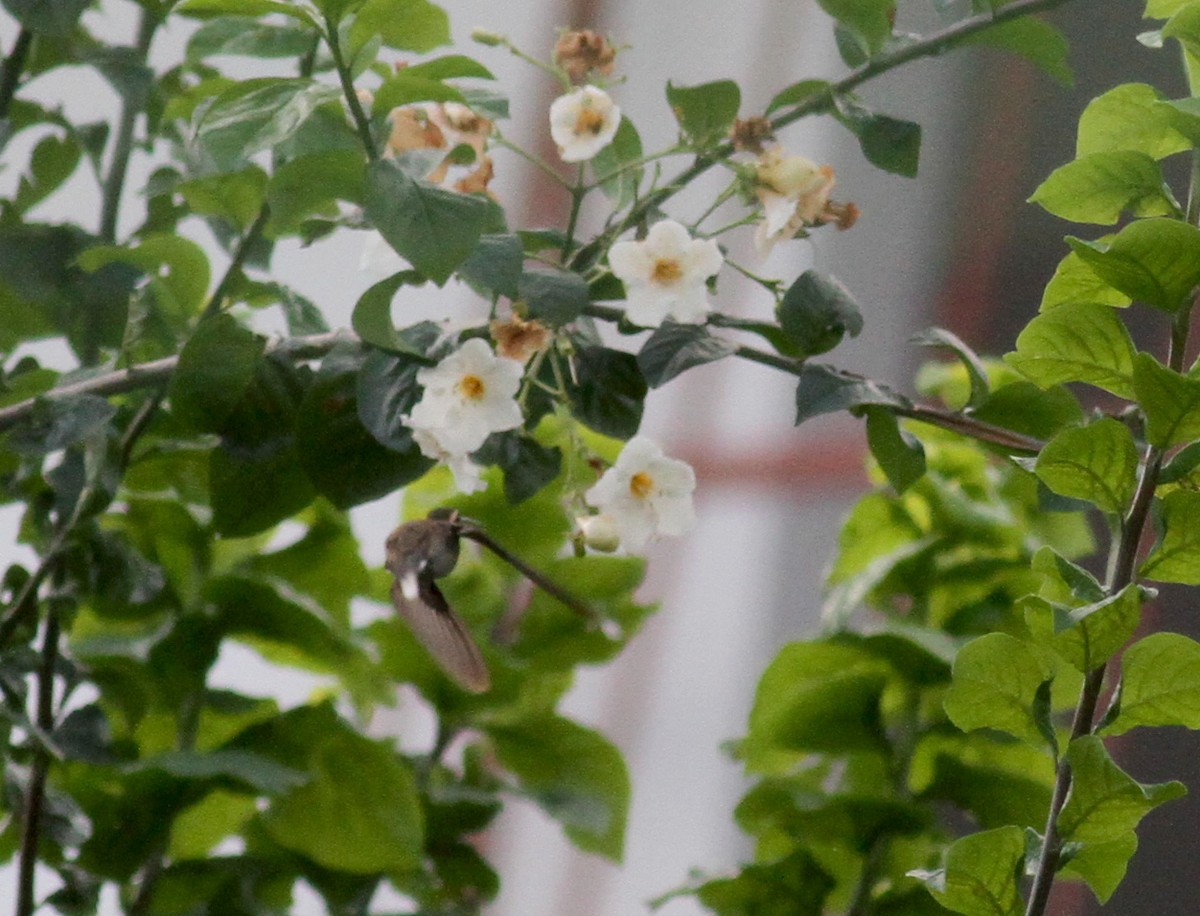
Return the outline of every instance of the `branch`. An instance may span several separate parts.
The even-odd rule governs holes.
[[[21,28],[11,52],[4,62],[3,67],[0,71],[0,119],[6,118],[13,99],[32,44],[33,33],[26,28]]]
[[[176,355],[95,376],[81,381],[54,388],[40,395],[0,409],[0,433],[32,415],[39,400],[85,394],[107,396],[125,393],[161,384],[169,380],[178,364],[179,356]],[[334,331],[309,336],[274,340],[265,348],[264,355],[281,354],[298,361],[318,358],[326,354],[339,342],[353,342],[359,339],[348,331]]]
[[[836,82],[829,84],[825,91],[814,94],[771,121],[772,128],[777,130],[811,114],[819,113],[833,107],[836,98],[889,71],[912,61],[941,54],[967,38],[998,24],[1063,5],[1071,0],[1014,0],[1000,9],[966,19],[938,32],[891,52],[877,55]],[[729,158],[734,152],[732,143],[726,142],[697,156],[693,164],[681,172],[665,186],[651,193],[632,207],[626,217],[596,239],[579,250],[571,261],[573,268],[585,267],[595,262],[610,241],[641,221],[651,212],[718,162]]]
[[[242,269],[254,245],[259,241],[270,214],[269,204],[263,203],[255,220],[243,236],[233,254],[231,262],[214,291],[201,315],[201,321],[214,315],[221,311],[223,301],[235,277]]]
[[[103,197],[99,231],[100,237],[109,243],[115,242],[120,203],[133,144],[133,134],[137,118],[142,108],[132,102],[129,94],[125,92],[122,96],[122,107],[109,170],[103,184]],[[147,6],[143,6],[135,48],[137,64],[145,65],[153,36],[161,21],[160,17]]]

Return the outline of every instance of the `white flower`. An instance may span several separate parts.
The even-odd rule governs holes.
[[[612,519],[625,547],[630,550],[639,550],[658,535],[683,535],[695,522],[692,494],[695,487],[695,476],[691,467],[684,462],[666,457],[658,445],[643,436],[636,436],[626,444],[616,462],[586,494],[587,502]]]
[[[521,381],[522,366],[513,360],[497,357],[483,339],[473,338],[435,367],[418,370],[417,380],[424,388],[423,397],[404,421],[412,430],[427,433],[436,444],[437,455],[421,448],[428,455],[442,459],[442,453],[452,456],[464,456],[480,448],[491,433],[517,428],[524,421],[521,409],[515,399]]]
[[[413,432],[413,439],[425,456],[435,459],[449,468],[453,476],[456,487],[460,492],[468,494],[484,490],[487,486],[481,476],[483,468],[473,462],[467,454],[454,454],[446,451],[432,432],[426,429],[416,428]]]
[[[755,241],[758,248],[765,253],[778,241],[792,238],[804,225],[815,223],[824,212],[835,181],[833,168],[822,166],[803,156],[784,154],[780,147],[774,146],[765,150],[756,160],[756,191],[765,217],[756,230]]]
[[[619,126],[621,117],[620,109],[605,91],[587,84],[558,98],[552,103],[549,114],[552,138],[559,148],[560,157],[567,162],[579,162],[589,160],[612,141]]]
[[[682,323],[702,323],[710,310],[705,281],[718,272],[723,263],[723,257],[715,240],[693,239],[682,225],[672,220],[663,220],[653,226],[643,241],[627,241],[614,244],[609,253],[609,262],[615,276],[623,282],[627,296],[626,312],[631,321],[641,326],[656,327],[668,316]]]

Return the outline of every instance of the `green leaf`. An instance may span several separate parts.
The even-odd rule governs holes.
[[[83,11],[88,5],[89,0],[58,0],[48,3],[43,0],[3,0],[3,5],[22,26],[35,34],[58,38],[64,38],[70,35]]]
[[[1146,438],[1154,445],[1165,448],[1200,438],[1200,380],[1180,374],[1161,364],[1148,353],[1140,352],[1135,357],[1133,379],[1135,392],[1146,418]]]
[[[266,199],[270,207],[270,215],[266,230],[272,237],[301,231],[304,221],[315,216],[336,216],[338,200],[361,205],[365,198],[365,178],[361,152],[354,150],[335,149],[299,155],[279,165],[267,182]]]
[[[876,54],[892,34],[892,17],[895,11],[895,0],[817,0],[823,10],[862,39],[869,53]]]
[[[1075,252],[1108,284],[1134,299],[1169,312],[1176,312],[1190,300],[1191,293],[1200,282],[1200,229],[1172,219],[1155,218],[1136,221],[1126,226],[1108,242],[1091,242],[1071,237],[1066,239]]]
[[[1120,515],[1129,507],[1135,489],[1140,461],[1133,437],[1126,425],[1110,416],[1083,427],[1065,429],[1046,445],[1039,455],[1034,469],[1039,479],[1059,495],[1089,501],[1105,512]]]
[[[980,44],[998,48],[1022,56],[1040,68],[1063,86],[1071,86],[1074,82],[1074,76],[1068,61],[1069,45],[1062,33],[1049,23],[1029,15],[1017,19],[993,25],[981,31],[972,33],[956,43],[962,45]]]
[[[825,642],[796,642],[783,647],[759,680],[749,722],[749,731],[740,748],[748,771],[770,772],[781,758],[781,751],[794,761],[796,754],[811,753],[836,754],[878,750],[886,745],[879,705],[890,675],[888,665],[860,648]]]
[[[1120,688],[1111,708],[1106,714],[1101,733],[1107,736],[1119,735],[1141,726],[1183,726],[1194,730],[1200,728],[1200,644],[1180,634],[1160,632],[1149,635],[1130,646],[1122,655]]]
[[[198,312],[205,301],[210,280],[210,269],[208,259],[203,249],[195,243],[180,236],[165,234],[149,234],[133,247],[97,246],[88,249],[79,255],[78,265],[86,271],[94,272],[109,264],[122,263],[134,265],[150,278],[160,293],[157,300],[173,318],[186,319]]]
[[[1053,734],[1046,732],[1047,725],[1038,713],[1038,694],[1052,675],[1038,656],[1022,641],[1004,633],[991,633],[973,640],[960,650],[953,666],[953,680],[944,701],[946,713],[954,724],[965,732],[984,727],[1001,731],[1037,746],[1053,745]]]
[[[238,833],[257,811],[257,800],[253,795],[215,790],[206,794],[200,801],[181,812],[172,822],[168,853],[172,859],[205,859],[214,847],[228,836]],[[155,900],[163,901],[159,896],[161,883],[156,888]]]
[[[917,124],[873,112],[847,96],[839,96],[836,100],[836,118],[858,138],[863,154],[870,163],[884,170],[907,177],[916,177],[918,169],[921,135],[921,127]]]
[[[504,471],[504,487],[506,498],[515,505],[533,496],[557,477],[562,467],[562,451],[557,447],[543,446],[534,439],[517,431],[492,434],[481,449],[472,454],[473,460],[484,465],[498,465]]]
[[[1128,331],[1119,316],[1108,306],[1078,303],[1061,305],[1038,315],[1021,331],[1016,342],[1016,351],[1006,355],[1005,362],[1042,388],[1069,382],[1086,382],[1128,399],[1133,399],[1134,346]]]
[[[375,347],[394,353],[418,357],[424,362],[424,351],[408,340],[392,323],[391,314],[392,302],[399,289],[407,285],[420,286],[424,284],[424,278],[414,270],[404,270],[374,284],[362,294],[355,306],[352,317],[352,327],[361,339]]]
[[[395,452],[381,445],[365,428],[359,418],[357,404],[357,374],[362,369],[361,356],[336,348],[325,359],[317,376],[304,396],[297,425],[297,449],[305,472],[319,492],[341,509],[379,498],[422,476],[434,464],[414,446],[404,452]]]
[[[603,192],[609,199],[614,210],[619,211],[632,204],[636,197],[645,169],[637,164],[643,157],[643,146],[636,129],[631,120],[623,116],[612,141],[595,155],[591,161],[593,173]]]
[[[1137,835],[1131,831],[1115,840],[1103,843],[1092,842],[1076,846],[1073,855],[1062,864],[1064,873],[1076,875],[1084,879],[1101,904],[1106,904],[1125,876],[1129,860],[1137,850]]]
[[[1081,423],[1083,414],[1078,401],[1066,387],[1060,385],[1042,389],[1030,382],[1018,381],[1003,386],[995,390],[984,404],[974,411],[976,419],[991,423],[1037,438],[1050,438],[1064,427]]]
[[[1029,201],[1039,204],[1050,213],[1071,221],[1114,225],[1125,211],[1136,217],[1173,215],[1182,216],[1182,209],[1164,180],[1156,161],[1147,154],[1135,151],[1119,150],[1087,154],[1055,170],[1034,192]]]
[[[184,199],[193,212],[200,215],[222,217],[238,229],[246,231],[258,216],[264,200],[267,176],[259,167],[253,166],[242,171],[201,177],[181,183],[175,189]]]
[[[259,58],[297,58],[312,49],[318,37],[314,31],[292,26],[247,22],[243,16],[219,16],[206,22],[192,34],[187,44],[186,59],[189,64],[195,65],[214,55],[238,55]]]
[[[772,862],[747,865],[734,877],[713,879],[701,884],[695,891],[696,898],[708,909],[720,916],[821,916],[827,898],[838,883],[806,849],[798,849],[784,857]]]
[[[189,780],[204,780],[219,779],[228,780],[264,794],[278,794],[308,781],[308,776],[304,772],[282,765],[271,759],[243,750],[224,750],[218,749],[201,752],[175,751],[157,754],[137,761],[122,768],[125,772],[139,772],[147,770],[158,770],[180,779]]]
[[[1120,292],[1101,279],[1089,264],[1073,251],[1065,256],[1056,269],[1044,292],[1039,311],[1046,312],[1065,304],[1098,304],[1120,308],[1130,305],[1130,297]]]
[[[1184,7],[1190,4],[1194,0],[1147,0],[1144,16],[1150,18],[1166,19]]]
[[[379,36],[386,47],[420,53],[424,53],[449,43],[451,38],[448,17],[444,10],[427,0],[366,0],[356,11],[350,30],[350,45],[352,58],[372,37]]]
[[[82,148],[73,137],[60,138],[52,133],[38,141],[31,156],[29,174],[21,177],[16,194],[12,204],[16,211],[23,214],[58,188],[74,171],[82,155]]]
[[[990,391],[990,385],[987,375],[987,370],[979,356],[964,342],[956,335],[945,329],[934,327],[928,329],[913,337],[912,341],[923,346],[945,348],[951,350],[958,357],[966,372],[970,383],[970,394],[966,406],[972,409],[981,406],[988,398]]]
[[[1200,493],[1184,490],[1177,490],[1163,496],[1160,502],[1160,511],[1165,531],[1151,553],[1142,565],[1140,576],[1160,582],[1173,582],[1191,585],[1200,585],[1200,527],[1195,522],[1200,511]]]
[[[703,325],[683,324],[668,320],[662,323],[646,340],[637,356],[637,362],[642,375],[651,388],[659,387],[688,369],[724,358],[735,353],[738,348],[732,341],[712,335]]]
[[[872,405],[897,407],[906,405],[907,401],[902,397],[871,380],[846,374],[829,366],[816,364],[806,364],[801,371],[796,394],[797,414],[796,425],[814,416]]]
[[[277,844],[306,856],[323,867],[359,875],[419,868],[423,858],[423,820],[419,794],[413,772],[388,745],[373,742],[346,729],[323,737],[307,753],[311,781],[276,800],[262,818],[266,831]]]
[[[567,835],[579,848],[619,862],[623,855],[625,830],[630,797],[630,783],[625,764],[617,748],[601,735],[561,717],[545,716],[509,726],[494,726],[486,728],[501,764],[516,775],[522,788],[552,817],[561,823]]]
[[[1140,152],[1157,160],[1192,147],[1189,139],[1175,129],[1173,116],[1161,103],[1164,97],[1154,87],[1140,83],[1127,83],[1116,87],[1092,100],[1081,114],[1078,129],[1076,156],[1081,157],[1094,153],[1127,150]]]
[[[1034,555],[1031,565],[1033,570],[1043,577],[1040,594],[1049,600],[1074,606],[1098,603],[1107,597],[1106,590],[1091,573],[1062,556],[1050,546],[1041,546]]]
[[[286,0],[186,0],[174,7],[174,11],[192,15],[205,16],[224,14],[240,16],[257,17],[273,13],[279,13],[296,19],[315,28],[317,24],[307,9]]]
[[[776,94],[768,104],[764,114],[769,115],[781,108],[809,103],[814,98],[828,95],[831,85],[825,80],[803,80],[787,87]]]
[[[647,385],[641,374],[636,357],[632,354],[597,346],[581,346],[574,353],[574,379],[566,381],[572,410],[579,420],[597,432],[626,441],[636,434],[640,426]]]
[[[1054,650],[1080,672],[1087,673],[1103,664],[1123,647],[1133,635],[1140,621],[1141,592],[1137,585],[1130,585],[1116,594],[1094,603],[1075,608],[1054,623],[1055,632],[1052,642]]]
[[[924,447],[916,438],[902,429],[894,413],[883,408],[869,407],[866,411],[866,423],[868,443],[871,452],[897,493],[902,493],[925,474],[926,468]]]
[[[690,87],[680,87],[668,82],[666,89],[667,100],[682,132],[694,148],[705,148],[726,138],[738,113],[741,101],[741,94],[738,85],[730,80],[722,80]]]
[[[368,354],[358,375],[357,396],[359,418],[363,425],[380,444],[396,452],[407,453],[413,449],[412,431],[403,421],[422,396],[423,390],[416,380],[417,373],[426,362],[381,351]]]
[[[1176,452],[1162,469],[1158,477],[1158,484],[1170,484],[1186,479],[1200,464],[1200,441],[1193,442]]]
[[[296,513],[309,504],[316,494],[299,461],[291,434],[263,440],[251,447],[226,440],[211,452],[208,468],[210,499],[213,510],[213,529],[227,537],[244,537],[267,529]]]
[[[420,272],[440,286],[475,250],[489,218],[489,208],[485,197],[444,190],[427,182],[415,180],[407,175],[392,160],[379,160],[368,166],[366,215],[393,248]]]
[[[862,331],[863,321],[856,302],[848,290],[835,277],[822,275],[811,269],[805,271],[786,291],[777,309],[778,321],[788,339],[800,349],[799,355],[818,355],[826,352],[838,345],[846,334],[855,337]]]
[[[253,382],[258,361],[265,348],[265,340],[243,327],[228,313],[220,313],[202,321],[182,350],[168,390],[172,412],[186,426],[197,431],[219,433]]]
[[[412,74],[409,68],[404,68],[389,76],[375,93],[371,106],[374,117],[384,117],[395,108],[419,102],[432,101],[453,101],[465,104],[466,100],[459,89],[436,79]]]
[[[217,96],[201,116],[196,127],[196,141],[219,171],[239,171],[246,167],[246,160],[257,152],[277,146],[294,135],[313,112],[321,106],[340,97],[335,87],[307,79],[258,78],[237,83]]]
[[[6,434],[4,445],[22,455],[41,456],[53,453],[104,431],[118,410],[105,399],[93,394],[81,393],[72,395],[38,398],[30,415]]]
[[[590,300],[586,281],[577,273],[547,266],[526,270],[521,275],[518,287],[518,299],[527,305],[529,317],[538,319],[553,327],[560,327],[577,319]]]
[[[514,300],[518,298],[525,254],[518,236],[511,234],[484,234],[480,239],[478,246],[472,254],[457,270],[458,276],[484,295],[502,295]]]
[[[1017,916],[1025,910],[1019,891],[1019,882],[1024,870],[1025,840],[1023,831],[1017,826],[1007,826],[970,835],[956,841],[948,848],[944,868],[932,872],[917,870],[908,873],[923,882],[937,901],[950,911],[967,916]]]
[[[1084,736],[1073,741],[1066,755],[1072,767],[1072,786],[1070,795],[1059,817],[1059,831],[1064,840],[1070,842],[1108,842],[1120,839],[1134,830],[1143,816],[1157,806],[1186,794],[1186,788],[1179,782],[1144,785],[1137,782],[1119,768],[1109,755],[1102,740],[1095,736]]]

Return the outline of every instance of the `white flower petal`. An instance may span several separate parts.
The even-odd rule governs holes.
[[[551,136],[559,149],[560,157],[567,162],[577,162],[589,160],[612,141],[620,124],[620,110],[604,90],[588,85],[574,90],[556,99],[550,109]]]

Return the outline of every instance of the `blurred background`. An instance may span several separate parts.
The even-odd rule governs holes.
[[[743,733],[758,675],[783,643],[818,631],[824,567],[832,556],[842,515],[866,487],[864,430],[848,417],[824,418],[793,428],[793,381],[761,366],[727,359],[689,372],[649,397],[644,431],[697,468],[699,525],[688,537],[654,546],[643,597],[663,604],[627,652],[609,667],[583,672],[565,710],[619,744],[631,767],[634,792],[624,866],[578,853],[536,807],[512,803],[484,841],[504,883],[492,916],[616,916],[647,911],[646,901],[687,882],[690,868],[720,874],[751,855],[730,816],[745,786],[739,767],[720,747]],[[927,355],[908,339],[931,324],[951,329],[981,353],[1004,353],[1037,304],[1073,228],[1023,202],[1049,171],[1073,157],[1075,121],[1088,100],[1119,82],[1148,81],[1175,98],[1186,93],[1176,56],[1137,44],[1141,3],[1078,0],[1049,15],[1069,36],[1076,85],[1066,89],[1019,59],[979,48],[909,65],[865,86],[861,95],[876,110],[922,124],[920,176],[913,180],[886,174],[865,162],[854,139],[830,118],[808,119],[780,137],[786,147],[837,169],[836,199],[856,201],[864,214],[853,230],[778,245],[765,263],[753,249],[750,228],[732,236],[730,256],[761,275],[791,279],[810,266],[836,276],[856,295],[867,323],[861,336],[833,353],[831,361],[911,392],[915,369]],[[624,45],[616,67],[626,78],[611,94],[638,128],[648,152],[672,142],[676,130],[662,88],[732,78],[742,87],[743,116],[759,112],[779,88],[806,77],[836,78],[846,71],[833,46],[831,21],[812,0],[657,0],[522,0],[447,0],[457,46],[488,66],[511,96],[513,119],[502,126],[506,136],[556,162],[545,113],[559,89],[547,75],[500,50],[469,44],[475,26],[503,33],[534,56],[548,56],[559,27],[590,27]],[[1143,823],[1142,847],[1108,912],[1193,916],[1195,895],[1182,880],[1194,855],[1198,805],[1183,800],[1156,812]],[[275,269],[321,307],[332,327],[347,326],[356,298],[380,275],[358,268],[366,234],[347,232],[305,250],[290,241],[276,246]],[[564,225],[568,198],[519,159],[498,150],[495,189],[515,227]],[[1137,734],[1119,740],[1117,755],[1139,780],[1179,777],[1199,788],[1200,739],[1154,733],[1154,754],[1139,748]],[[320,682],[269,668],[252,651],[234,646],[221,656],[214,681],[295,704]],[[68,116],[117,108],[108,87],[81,71],[54,73],[25,90],[42,100],[61,100]],[[436,315],[477,323],[486,313],[486,304],[453,284],[445,291],[405,298],[393,308],[401,324]],[[400,517],[397,497],[356,509],[352,518],[368,563],[383,564],[383,539]],[[758,289],[728,269],[721,274],[717,308],[735,315],[767,317],[771,305]],[[85,15],[95,32],[132,42],[137,8],[124,0],[104,0]],[[924,33],[938,28],[937,8],[966,16],[971,0],[902,1],[898,29]],[[72,185],[37,210],[48,223],[99,207],[98,195],[80,172]],[[429,725],[404,702],[372,728],[419,746]],[[676,218],[694,217],[723,185],[712,175],[669,208]],[[1157,625],[1200,636],[1182,605],[1164,589]],[[178,25],[159,34],[151,56],[161,67],[179,56],[189,30]],[[1053,908],[1061,916],[1099,912],[1090,895],[1062,886]],[[15,551],[16,515],[0,510],[0,552]],[[124,228],[136,225],[143,202],[133,193],[125,198]],[[0,11],[0,53],[7,53],[17,30]],[[664,905],[666,916],[701,912],[684,898]],[[296,914],[323,912],[315,898],[297,898]],[[13,875],[0,870],[0,900],[8,899]],[[134,188],[149,171],[149,162],[135,158]],[[20,163],[29,150],[15,143],[5,153]],[[7,191],[18,171],[0,171],[0,189]],[[52,363],[66,358],[49,346],[37,354]],[[194,238],[213,247],[199,223]]]

